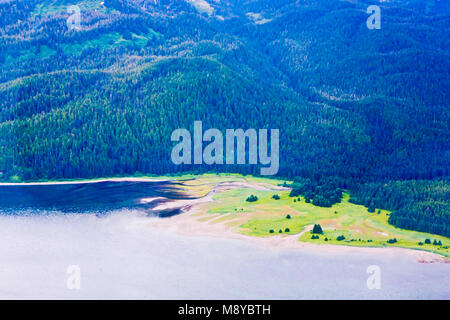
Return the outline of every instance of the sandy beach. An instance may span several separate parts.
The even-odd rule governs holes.
[[[343,255],[351,253],[362,253],[366,254],[373,253],[382,253],[388,255],[405,254],[410,256],[418,262],[423,263],[450,263],[450,260],[440,255],[429,252],[398,247],[392,248],[361,247],[342,245],[319,245],[298,241],[301,234],[291,235],[277,235],[265,238],[248,236],[240,233],[223,223],[211,223],[213,220],[205,222],[198,220],[204,215],[199,215],[195,205],[186,212],[169,218],[156,218],[149,222],[149,226],[154,227],[168,229],[176,232],[185,236],[197,237],[200,236],[236,239],[254,243],[266,247],[270,247],[286,249],[295,249],[307,251],[319,251],[330,254]],[[309,226],[306,230],[301,233],[311,231],[312,226]]]

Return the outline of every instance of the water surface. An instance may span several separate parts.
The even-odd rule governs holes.
[[[167,212],[155,212],[150,209],[167,200],[158,199],[149,203],[143,203],[142,199],[154,198],[179,199],[185,199],[186,195],[181,194],[177,188],[177,182],[165,181],[146,182],[118,181],[101,181],[103,182],[85,183],[51,184],[35,185],[0,185],[0,208],[3,214],[23,214],[25,209],[37,209],[41,214],[46,211],[60,211],[68,213],[87,213],[106,214],[114,210],[125,208],[130,209],[139,209],[147,212],[168,216],[179,213],[178,209]]]
[[[18,215],[0,216],[0,298],[42,299],[46,298],[69,299],[280,299],[450,299],[449,263],[419,264],[410,255],[374,252],[365,254],[355,253],[346,254],[269,248],[239,240],[182,236],[171,230],[154,228],[147,223],[152,219],[160,219],[145,215],[140,211],[122,209],[102,217],[83,214]],[[369,265],[378,265],[381,269],[381,290],[368,290],[366,283],[368,276],[366,270]],[[67,268],[73,265],[79,266],[81,273],[81,290],[69,290],[66,285],[68,277]]]
[[[43,186],[0,186],[0,298],[15,299],[209,299],[450,299],[450,263],[420,264],[410,254],[390,251],[371,250],[348,253],[307,250],[291,250],[265,247],[241,240],[183,236],[173,230],[153,228],[150,222],[159,215],[164,216],[180,212],[154,212],[154,203],[142,203],[142,198],[163,197],[170,199],[181,198],[174,184],[163,182],[100,182],[91,184],[78,184]],[[366,283],[369,276],[366,271],[371,264],[381,267],[381,290],[369,290]],[[81,271],[81,290],[70,290],[67,286],[68,277],[67,270],[69,266],[78,266]]]

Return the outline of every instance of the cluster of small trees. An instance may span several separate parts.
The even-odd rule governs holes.
[[[320,224],[314,224],[313,228],[311,232],[313,234],[311,238],[312,239],[320,239],[319,234],[321,235],[325,234],[324,233]],[[328,238],[323,239],[326,241],[328,241]]]
[[[322,207],[330,207],[334,204],[340,202],[342,197],[342,191],[340,187],[341,182],[336,178],[326,178],[322,179],[318,182],[314,182],[309,179],[305,178],[301,178],[297,177],[292,185],[292,189],[290,193],[290,197],[297,197],[301,195],[304,197],[306,202],[308,203],[312,202],[314,205]]]
[[[249,202],[254,202],[258,201],[258,197],[254,195],[249,195],[251,196],[247,197],[246,201]]]
[[[290,231],[290,229],[289,228],[285,228],[284,231],[285,233],[289,233]],[[273,233],[275,232],[272,228],[271,230],[270,228],[269,233]],[[284,230],[280,229],[279,228],[278,233],[283,233],[283,231]]]
[[[433,244],[433,245],[438,246],[442,246],[442,244],[441,240],[438,240],[434,239]],[[428,238],[427,239],[426,238],[424,242],[426,243],[424,244],[431,244],[431,240]],[[425,243],[422,242],[417,243],[420,245],[422,245]]]

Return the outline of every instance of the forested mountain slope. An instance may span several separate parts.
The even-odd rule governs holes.
[[[380,183],[388,180],[435,179],[447,182],[450,159],[449,100],[450,87],[450,9],[447,1],[394,0],[375,3],[381,7],[382,24],[380,30],[369,30],[366,25],[368,1],[204,0],[133,0],[79,1],[81,24],[79,30],[69,30],[67,23],[69,1],[32,0],[1,0],[0,5],[0,169],[2,180],[24,180],[124,175],[138,172],[158,174],[183,171],[229,171],[257,174],[259,169],[252,166],[174,166],[170,160],[171,132],[178,128],[192,128],[194,120],[202,120],[205,128],[280,128],[280,176],[291,178],[299,176],[317,181],[326,177],[338,177],[341,187],[354,188],[367,182]]]

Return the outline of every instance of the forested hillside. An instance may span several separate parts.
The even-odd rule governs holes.
[[[428,232],[442,235],[450,237],[450,186],[447,180],[417,180],[411,181],[394,181],[387,183],[370,183],[362,184],[353,190],[351,202],[367,205],[370,211],[373,208],[388,208],[393,211],[389,218],[389,223],[402,228]]]
[[[406,0],[372,1],[205,0],[133,0],[79,1],[81,27],[70,30],[67,23],[69,1],[34,0],[0,0],[0,179],[7,181],[128,175],[137,173],[158,174],[186,171],[226,171],[257,174],[260,169],[254,166],[174,166],[170,160],[171,132],[179,127],[191,129],[195,120],[202,120],[204,128],[280,128],[280,176],[288,178],[300,177],[319,182],[332,177],[338,179],[340,188],[360,190],[369,183],[409,180],[409,184],[421,183],[414,181],[436,179],[448,187],[450,155],[450,9],[447,1]],[[380,207],[427,216],[430,211],[425,208],[437,206],[439,212],[420,229],[432,232],[432,224],[448,223],[447,197],[422,208],[422,200],[414,200],[401,207],[380,200]],[[381,7],[382,23],[380,30],[371,30],[366,27],[367,7],[375,2]],[[403,221],[411,213],[396,213],[390,216],[393,224],[415,229],[418,224]],[[371,203],[358,197],[361,203]]]

